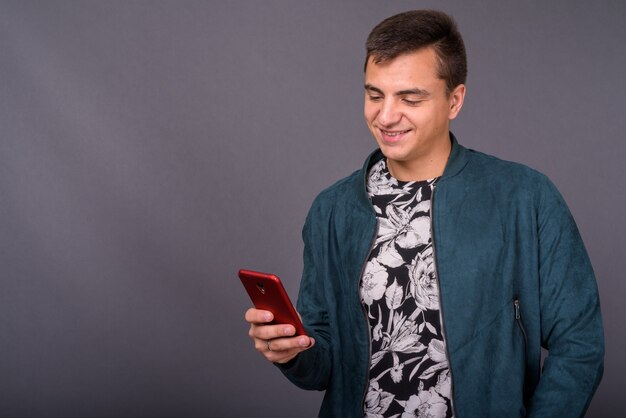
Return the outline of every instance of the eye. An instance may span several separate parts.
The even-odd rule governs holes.
[[[372,95],[368,95],[368,97],[369,101],[376,102],[383,100],[381,96]]]
[[[406,104],[410,106],[416,106],[418,105],[423,101],[419,100],[410,100],[406,98],[401,100]]]

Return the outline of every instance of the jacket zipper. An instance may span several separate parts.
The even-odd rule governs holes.
[[[448,339],[445,330],[443,304],[441,294],[441,285],[437,265],[437,261],[435,247],[434,216],[434,203],[436,184],[435,182],[432,189],[431,198],[430,224],[431,230],[431,234],[434,270],[438,288],[438,295],[440,311],[440,318],[442,334],[445,344],[444,343],[446,357],[448,361],[448,367],[451,383],[451,388],[450,397],[452,413],[453,417],[457,417],[454,398],[454,382],[452,368],[450,361],[450,357],[448,349]]]
[[[515,295],[513,302],[515,313],[515,319],[521,331],[524,341],[524,366],[525,374],[527,373],[528,361],[528,356],[527,352],[528,346],[528,339],[521,315],[520,308],[520,304],[519,297]],[[524,403],[526,404],[530,398],[531,394],[531,390],[525,377],[523,387]]]
[[[528,340],[526,331],[521,317],[520,308],[520,303],[519,299],[516,295],[513,301],[515,312],[515,319],[522,333],[524,341],[524,352],[525,364],[527,359],[527,350]]]
[[[359,286],[357,286],[357,296],[362,309],[363,316],[365,321],[368,340],[368,360],[366,368],[366,372],[364,390],[362,397],[361,407],[362,415],[365,416],[365,402],[369,387],[369,371],[371,363],[371,333],[369,327],[369,322],[366,309],[361,301],[360,290],[360,281],[362,280],[364,272],[373,249],[375,241],[378,235],[379,227],[378,219],[376,221],[376,227],[372,238],[370,242],[369,249],[362,266],[359,277]]]

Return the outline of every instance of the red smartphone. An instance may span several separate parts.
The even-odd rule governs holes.
[[[307,335],[301,321],[280,280],[276,275],[254,271],[241,269],[238,273],[240,279],[255,307],[255,308],[272,312],[274,316],[274,320],[269,324],[290,324],[294,326],[296,330],[295,335]]]

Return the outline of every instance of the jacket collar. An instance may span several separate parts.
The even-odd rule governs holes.
[[[469,161],[469,154],[468,149],[459,144],[456,138],[452,132],[450,132],[450,136],[452,144],[452,148],[445,167],[444,172],[440,180],[446,179],[454,176],[458,174],[466,166]]]

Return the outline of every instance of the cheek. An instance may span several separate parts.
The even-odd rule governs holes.
[[[372,108],[371,106],[365,105],[364,110],[364,117],[367,123],[371,124],[375,118],[377,113],[376,109]]]
[[[417,127],[421,127],[425,129],[439,125],[441,120],[445,119],[447,115],[442,113],[439,109],[423,107],[418,110],[411,112],[410,119],[411,123]]]
[[[425,127],[428,123],[428,116],[424,114],[426,113],[423,111],[413,111],[409,113],[411,114],[406,114],[406,118],[409,122],[412,125],[416,127]]]

